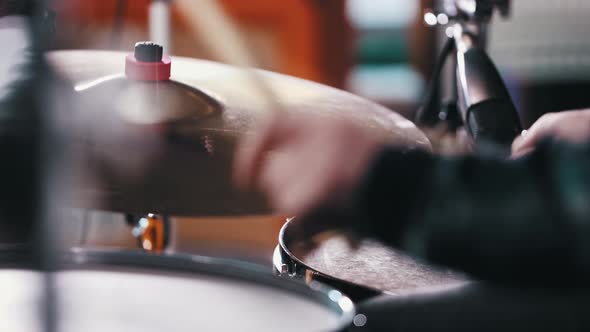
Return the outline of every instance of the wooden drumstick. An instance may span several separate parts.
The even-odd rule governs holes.
[[[192,30],[193,34],[203,42],[209,51],[220,60],[229,64],[243,68],[253,86],[261,96],[266,108],[270,111],[276,111],[282,108],[275,93],[261,74],[254,69],[258,65],[257,58],[253,50],[247,43],[239,30],[232,21],[225,13],[219,4],[217,0],[175,0],[180,10],[181,15],[183,15]]]

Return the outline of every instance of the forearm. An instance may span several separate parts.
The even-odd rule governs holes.
[[[499,281],[516,281],[523,279],[544,283],[559,279],[570,279],[588,277],[590,260],[583,255],[590,250],[590,201],[588,193],[590,184],[590,155],[587,148],[561,147],[554,145],[546,145],[533,154],[517,161],[486,160],[471,157],[451,159],[440,159],[418,152],[403,154],[392,150],[383,152],[376,162],[363,190],[364,206],[368,217],[363,229],[368,234],[430,261],[462,270],[478,278]]]

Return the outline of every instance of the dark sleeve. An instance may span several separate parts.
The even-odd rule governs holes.
[[[447,266],[467,273],[478,279],[502,282],[555,283],[572,285],[590,278],[590,147],[546,143],[529,156],[512,161],[478,157],[441,158],[417,151],[403,152],[385,148],[374,162],[360,192],[359,199],[361,209],[367,217],[358,230],[433,263]]]

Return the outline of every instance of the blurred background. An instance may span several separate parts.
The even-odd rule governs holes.
[[[434,5],[432,0],[219,0],[262,59],[263,68],[344,89],[382,104],[412,119],[421,102],[424,89],[429,80],[437,52],[445,38],[444,27],[429,28],[423,22],[424,13]],[[590,39],[586,36],[590,28],[590,2],[582,0],[515,0],[512,5],[512,15],[506,20],[496,17],[492,25],[489,50],[513,95],[525,127],[546,112],[590,106]],[[54,0],[53,7],[56,13],[56,32],[51,49],[103,49],[131,51],[135,42],[150,39],[148,23],[151,6],[159,1],[143,0]],[[204,253],[220,252],[260,261],[269,261],[284,219],[277,217],[249,217],[246,223],[243,218],[176,218],[176,250]],[[72,224],[71,241],[87,245],[135,246],[135,242],[125,223],[125,217],[104,212],[85,212],[80,216],[85,222]],[[168,52],[173,55],[216,60],[192,34],[182,13],[172,4],[172,28]]]
[[[279,2],[268,0],[219,0],[263,58],[266,69],[315,81],[353,92],[384,104],[409,117],[418,106],[436,54],[436,50],[444,35],[422,23],[425,10],[433,7],[434,0],[286,0]],[[512,3],[511,17],[507,20],[496,18],[491,30],[490,53],[511,87],[525,122],[529,123],[544,112],[586,106],[588,100],[584,91],[588,86],[590,71],[590,41],[586,36],[590,23],[586,18],[590,12],[590,3],[579,0],[519,0]],[[149,39],[148,19],[151,0],[53,0],[57,16],[57,34],[52,48],[59,49],[85,48],[96,49],[130,50],[135,41]],[[171,42],[169,54],[200,58],[212,58],[203,46],[196,42],[183,18],[173,6]]]

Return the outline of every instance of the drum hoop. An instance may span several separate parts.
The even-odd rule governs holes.
[[[279,245],[284,253],[288,255],[291,260],[296,264],[301,266],[306,269],[311,270],[318,274],[323,275],[324,274],[312,268],[305,263],[290,251],[285,240],[285,237],[290,226],[295,217],[291,218],[288,218],[279,231],[279,235],[278,239]],[[328,276],[326,277],[333,278]]]
[[[288,218],[281,228],[279,234],[279,239],[278,239],[280,250],[283,251],[294,264],[306,271],[310,271],[317,279],[331,281],[349,287],[362,288],[365,295],[356,300],[362,300],[385,292],[376,288],[375,288],[362,285],[329,275],[314,268],[305,263],[290,251],[286,239],[289,228],[295,217]],[[344,293],[346,295],[354,299],[352,295]]]
[[[107,249],[103,250],[74,248],[65,252],[61,256],[59,271],[91,271],[103,267],[108,267],[125,269],[150,270],[157,272],[165,272],[180,273],[187,277],[196,273],[207,276],[214,276],[231,280],[244,282],[254,285],[268,287],[286,292],[294,296],[315,302],[334,312],[339,314],[338,330],[343,330],[351,325],[356,312],[351,300],[343,295],[338,301],[330,298],[330,292],[336,290],[328,286],[319,284],[312,288],[301,281],[279,278],[273,275],[268,269],[256,264],[230,259],[217,258],[178,253],[153,255],[137,250],[127,250]],[[12,246],[0,245],[0,270],[6,268],[29,269],[33,267],[30,248],[18,245]]]

